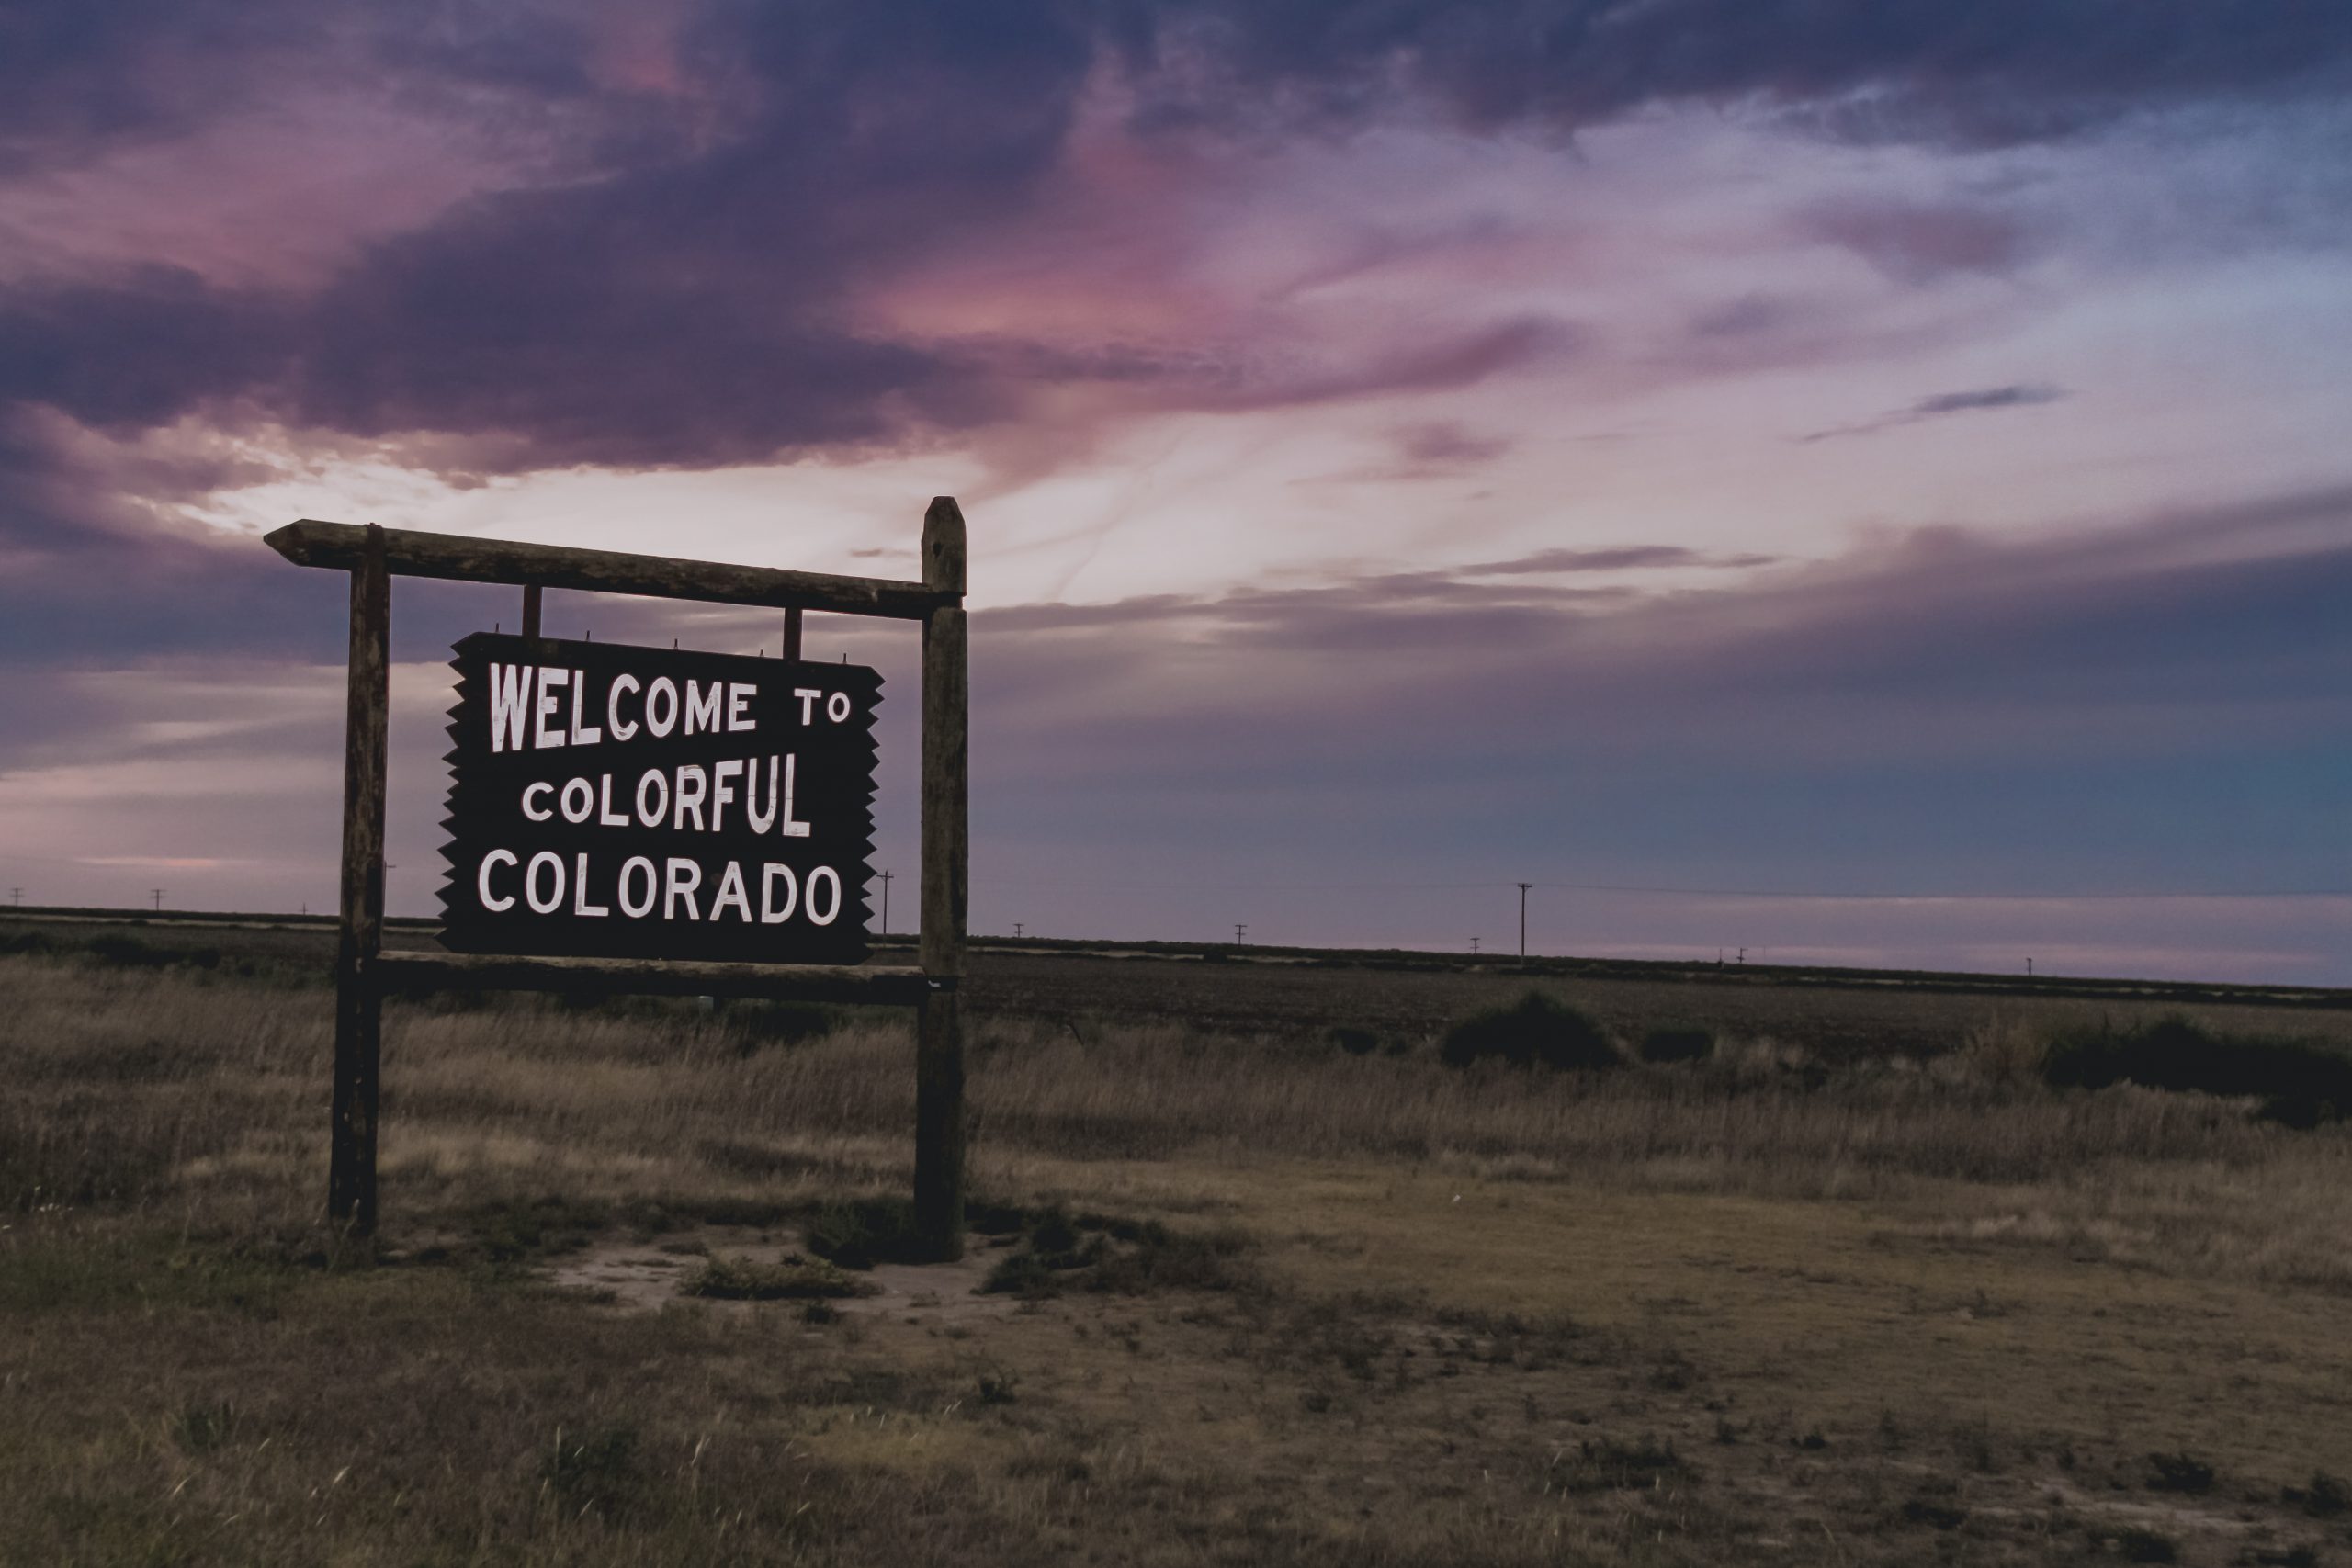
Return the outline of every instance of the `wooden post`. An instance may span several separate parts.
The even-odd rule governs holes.
[[[932,589],[956,596],[955,603],[930,611],[923,621],[922,702],[922,788],[920,956],[927,985],[918,1021],[916,1149],[913,1198],[916,1224],[928,1250],[944,1260],[962,1257],[965,1192],[965,1077],[961,997],[967,917],[968,834],[968,684],[967,614],[960,602],[966,589],[967,549],[965,522],[954,498],[938,497],[926,513],[922,547],[923,582]]]
[[[533,582],[524,586],[521,636],[528,640],[540,637],[543,604],[543,587]]]
[[[784,627],[783,659],[789,661],[797,661],[802,658],[803,637],[803,611],[797,606],[786,608]]]
[[[360,559],[351,570],[346,744],[328,1210],[331,1221],[361,1236],[373,1234],[377,1217],[376,1168],[381,1000],[372,969],[381,944],[384,891],[384,840],[389,674],[390,581],[380,529],[370,525]]]

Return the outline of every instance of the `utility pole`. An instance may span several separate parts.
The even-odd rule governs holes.
[[[882,933],[887,936],[889,931],[888,903],[889,885],[895,874],[888,869],[879,874],[879,879],[882,885]],[[788,658],[797,658],[797,649]],[[798,613],[792,612],[796,621]]]
[[[1532,885],[1527,882],[1518,882],[1517,886],[1520,892],[1520,955],[1523,961],[1527,957],[1526,923],[1527,895]]]
[[[1237,923],[1235,927],[1235,942],[1237,945],[1243,944],[1246,937],[1246,924]]]
[[[166,890],[160,888],[154,888],[150,891],[155,911],[160,912],[160,900]]]
[[[1016,921],[1014,927],[1016,939],[1021,938],[1023,934],[1023,923]]]
[[[21,906],[21,897],[23,889],[19,886],[11,888],[12,901],[16,906]]]
[[[1480,937],[1475,936],[1470,939],[1472,953],[1476,956],[1479,953]]]

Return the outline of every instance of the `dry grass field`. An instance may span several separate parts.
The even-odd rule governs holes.
[[[0,959],[0,1553],[7,1563],[1794,1563],[2352,1562],[2352,1133],[2261,1121],[2250,1102],[2134,1088],[2052,1090],[2034,1068],[2056,1032],[2139,1003],[1598,978],[1555,985],[1629,1041],[1663,1023],[1711,1031],[1706,1060],[1588,1075],[1442,1065],[1433,1044],[1444,1021],[1523,990],[1524,977],[1004,955],[984,962],[972,1065],[977,1236],[965,1266],[838,1270],[782,1261],[852,1232],[855,1201],[904,1190],[913,1094],[908,1021],[887,1013],[474,998],[396,1004],[386,1018],[383,1236],[353,1245],[322,1226],[328,998],[306,933],[219,934],[205,952],[71,938]],[[2213,1030],[2352,1045],[2345,1010],[2211,1005],[2196,1010]]]

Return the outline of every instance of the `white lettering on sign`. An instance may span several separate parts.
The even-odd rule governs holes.
[[[794,871],[791,866],[763,862],[762,880],[761,922],[764,924],[781,924],[791,917],[797,897],[797,886]],[[780,907],[775,900],[775,886],[780,877],[784,886]]]
[[[609,908],[591,905],[587,902],[589,875],[588,856],[584,852],[575,856],[576,865],[573,886],[575,895],[573,914],[584,917],[603,917],[610,915]]]
[[[478,876],[478,890],[482,908],[493,912],[503,912],[514,907],[515,899],[512,895],[494,897],[491,889],[491,872],[500,863],[511,867],[519,863],[518,857],[511,851],[503,848],[491,850],[481,860]]]
[[[524,889],[525,898],[533,911],[541,914],[551,913],[561,906],[565,886],[565,872],[561,857],[552,851],[542,851],[533,855],[525,874]],[[539,895],[541,881],[539,874],[543,866],[553,874],[548,884],[549,890],[544,901]]]
[[[614,677],[609,689],[606,706],[606,728],[616,742],[627,742],[637,734],[639,727],[634,721],[625,721],[620,715],[620,700],[624,692],[636,693],[639,688],[639,682],[634,675],[623,671]]]
[[[839,913],[842,900],[842,890],[839,876],[830,866],[818,866],[811,870],[807,880],[806,905],[808,919],[819,926],[830,925]],[[820,885],[831,886],[830,900],[825,912],[820,915],[817,912],[817,898]]]
[[[560,703],[553,688],[564,685],[569,680],[570,671],[541,668],[537,670],[537,696],[535,705],[534,747],[539,749],[563,746],[566,739],[560,730],[550,730],[548,720],[559,712]]]
[[[531,667],[491,663],[492,752],[523,750],[526,711],[532,689]]]
[[[582,669],[491,662],[489,666],[491,751],[499,752],[632,742],[641,735],[656,737],[756,733],[758,686],[749,682],[686,680],[683,694],[673,679],[662,675],[646,683],[631,672],[614,672],[600,697],[594,688],[599,678]],[[848,692],[795,687],[801,726],[812,726],[820,714],[835,725],[851,720],[857,704]],[[601,714],[603,724],[590,722]]]
[[[716,922],[729,917],[742,924],[784,924],[798,914],[815,926],[829,926],[839,917],[844,898],[840,872],[828,864],[812,867],[802,879],[791,866],[773,862],[757,863],[758,908],[753,915],[751,875],[744,863],[731,859],[721,863],[707,915],[700,899],[706,879],[703,864],[686,857],[668,857],[660,869],[650,857],[633,854],[621,863],[616,876],[587,852],[573,852],[570,864],[555,851],[538,851],[526,864],[514,851],[499,847],[483,853],[477,868],[476,889],[481,908],[502,914],[523,903],[538,915],[555,913],[570,897],[572,916],[606,919],[616,909],[626,919]],[[497,891],[492,873],[511,874],[520,868],[519,893]],[[612,904],[594,901],[609,895]]]
[[[701,918],[694,896],[701,884],[701,867],[693,860],[671,857],[666,860],[667,877],[663,914],[664,919],[675,919],[675,906],[682,898],[685,904],[687,919],[698,921]]]
[[[624,915],[632,919],[643,919],[651,913],[657,897],[657,874],[651,861],[642,855],[629,857],[622,865],[617,892],[617,900]],[[641,873],[644,893],[641,899],[631,898],[632,876]]]
[[[582,708],[586,684],[584,671],[575,669],[569,671],[571,686],[571,731],[568,743],[575,746],[595,744],[603,739],[602,732],[594,727],[582,727]]]
[[[684,735],[718,732],[720,723],[721,682],[712,681],[706,691],[701,682],[689,679],[686,684],[686,714]]]

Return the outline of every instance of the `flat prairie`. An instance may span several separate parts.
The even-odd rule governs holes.
[[[382,1235],[353,1241],[322,1223],[330,1002],[315,930],[8,921],[0,978],[0,1562],[177,1563],[2293,1563],[2352,1561],[2352,1133],[2266,1120],[2256,1101],[2138,1088],[2052,1089],[2038,1066],[2064,1032],[2184,1014],[2216,1037],[2352,1048],[2352,1014],[2325,996],[2077,994],[1825,977],[1550,972],[1018,951],[979,955],[971,1055],[974,1236],[960,1264],[894,1261],[894,1199],[909,1183],[913,1089],[910,1021],[891,1011],[480,996],[396,1002],[386,1014]],[[1443,1064],[1445,1029],[1534,985],[1590,1012],[1634,1058],[1603,1073]],[[1698,1060],[1642,1063],[1638,1044],[1662,1028],[1703,1035]]]

